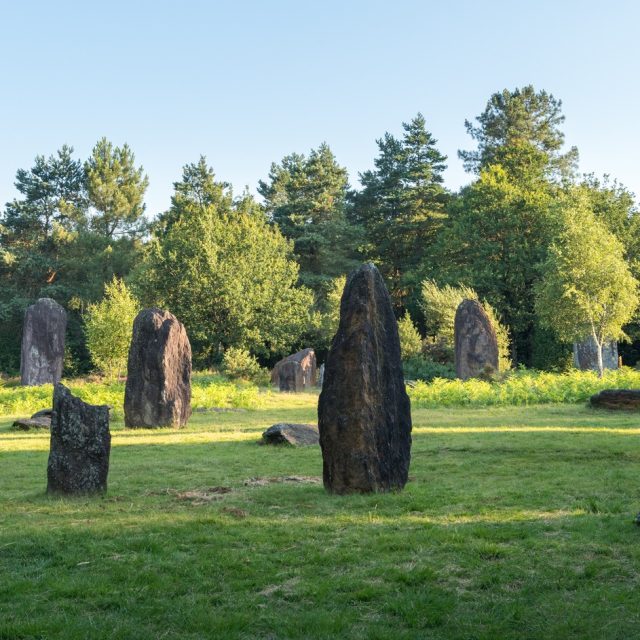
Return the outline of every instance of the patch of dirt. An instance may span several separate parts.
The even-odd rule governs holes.
[[[221,512],[231,515],[236,518],[241,519],[245,518],[249,515],[247,511],[238,508],[232,507],[224,507]]]
[[[231,492],[233,490],[229,487],[217,486],[206,488],[181,491],[172,488],[156,491],[151,491],[145,492],[145,496],[169,495],[178,500],[190,502],[194,506],[203,505],[221,499],[223,495]]]
[[[322,478],[318,476],[297,476],[272,477],[256,477],[250,478],[244,481],[244,486],[253,487],[260,487],[275,483],[290,483],[311,484],[318,485],[322,484]]]

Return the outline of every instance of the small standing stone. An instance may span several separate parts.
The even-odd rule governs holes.
[[[323,385],[324,379],[325,368],[325,364],[324,363],[319,367],[318,374],[318,387],[321,389]]]
[[[304,373],[301,365],[299,362],[292,360],[287,360],[279,368],[278,372],[279,376],[279,390],[286,392],[299,392],[303,391],[305,387],[304,382]]]
[[[589,370],[598,371],[598,361],[597,346],[592,336],[582,341],[573,343],[573,356],[574,366],[581,370]],[[619,366],[617,341],[608,341],[603,344],[602,355],[603,367],[606,369],[616,370]]]
[[[57,384],[62,377],[67,317],[65,310],[56,302],[49,298],[42,298],[27,308],[24,319],[21,350],[21,384],[27,386],[37,386],[45,384]]]
[[[324,382],[318,405],[319,429],[323,460],[323,479],[326,490],[338,494],[395,490],[404,487],[408,478],[411,441],[411,423],[410,402],[404,385],[398,330],[390,298],[381,275],[373,264],[364,264],[349,276],[341,301],[339,326],[326,361]]]
[[[77,398],[62,384],[57,384],[54,389],[49,461],[47,470],[48,478],[47,493],[78,494],[106,493],[110,450],[109,411],[108,406],[96,406],[88,404]]]
[[[128,358],[128,366],[124,403],[125,427],[185,426],[191,414],[191,348],[185,328],[172,313],[156,308],[142,310],[134,321],[132,338]]]
[[[302,380],[302,388],[296,390],[310,389],[316,384],[317,372],[317,366],[315,353],[312,348],[306,348],[283,359],[276,363],[271,374],[271,383],[275,385],[280,385],[280,369],[285,363],[293,361],[299,363],[301,368]]]
[[[483,307],[477,300],[466,299],[461,302],[456,312],[454,327],[456,376],[464,381],[488,373],[497,372],[499,367],[497,338],[495,330]]]

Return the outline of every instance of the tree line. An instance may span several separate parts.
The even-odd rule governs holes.
[[[572,340],[589,337],[599,342],[638,334],[635,318],[640,253],[639,216],[633,194],[614,180],[578,173],[578,149],[564,147],[562,103],[552,95],[529,86],[492,94],[483,112],[465,124],[474,148],[458,151],[472,182],[455,192],[443,182],[447,161],[421,113],[402,125],[402,135],[383,133],[372,168],[359,174],[359,189],[352,186],[347,172],[325,143],[305,154],[294,153],[273,164],[257,189],[262,202],[218,180],[204,157],[184,167],[167,211],[150,220],[145,214],[144,196],[149,180],[130,148],[101,139],[83,163],[67,145],[50,157],[38,156],[30,169],[17,170],[15,185],[19,195],[0,214],[0,372],[18,369],[20,332],[24,308],[40,297],[52,297],[69,309],[67,373],[85,373],[95,366],[109,368],[87,348],[87,335],[95,335],[99,300],[123,296],[126,309],[154,305],[168,308],[187,326],[197,367],[217,366],[227,353],[245,352],[266,365],[297,347],[312,345],[321,353],[327,349],[336,326],[340,295],[346,274],[365,259],[378,265],[390,291],[405,340],[406,361],[411,361],[417,376],[445,375],[452,361],[450,311],[463,296],[481,299],[499,327],[502,362],[544,369],[566,366]]]

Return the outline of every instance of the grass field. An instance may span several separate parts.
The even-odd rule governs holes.
[[[320,449],[264,448],[256,444],[262,430],[277,421],[315,421],[316,395],[267,395],[258,409],[195,414],[187,430],[128,431],[114,422],[108,495],[97,499],[56,499],[45,497],[48,434],[10,432],[11,417],[0,418],[0,639],[85,639],[306,638],[605,639],[640,637],[640,531],[632,522],[640,506],[640,416],[594,412],[581,405],[415,410],[410,483],[398,494],[338,497],[326,495],[321,484]]]

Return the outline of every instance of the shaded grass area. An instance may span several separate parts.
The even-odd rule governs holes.
[[[271,395],[259,410],[196,415],[186,430],[131,431],[114,422],[109,491],[104,499],[49,499],[45,495],[48,436],[7,431],[11,419],[0,418],[0,638],[478,638],[634,638],[639,632],[640,530],[631,523],[640,506],[640,421],[636,415],[596,412],[574,404],[511,408],[414,410],[414,443],[409,485],[399,494],[336,497],[327,495],[321,485],[320,449],[269,448],[255,444],[262,430],[277,421],[315,421],[315,395]]]

